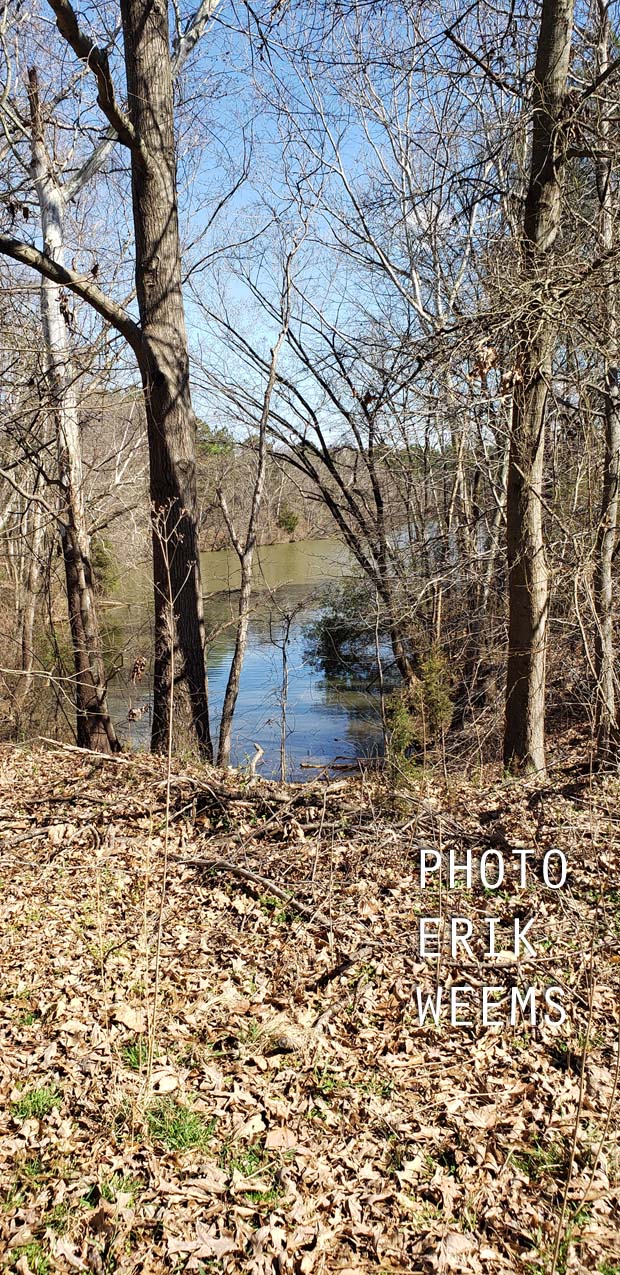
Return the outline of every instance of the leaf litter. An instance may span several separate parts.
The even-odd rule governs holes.
[[[157,1014],[152,1028],[165,835],[166,763],[148,755],[104,760],[74,750],[3,749],[0,755],[1,1054],[0,1245],[2,1268],[24,1275],[90,1270],[100,1275],[189,1271],[289,1275],[431,1272],[550,1273],[559,1229],[557,1272],[620,1272],[620,1155],[617,1087],[620,941],[618,779],[559,775],[554,783],[504,781],[490,769],[484,784],[426,777],[405,794],[387,795],[376,778],[282,785],[191,765],[172,774],[168,877],[163,909]],[[565,987],[568,1018],[563,1026],[456,1027],[419,1023],[412,994],[416,985],[504,983],[515,971],[453,961],[422,962],[418,951],[418,919],[437,910],[479,921],[492,912],[535,914],[537,959],[517,971],[523,983]],[[569,877],[564,890],[444,891],[430,901],[419,892],[419,847],[442,850],[532,847],[537,872],[546,848],[561,847],[569,857]]]

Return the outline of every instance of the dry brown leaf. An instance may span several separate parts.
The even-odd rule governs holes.
[[[297,1139],[292,1130],[283,1127],[270,1128],[266,1135],[264,1144],[267,1149],[289,1149],[297,1146]]]
[[[145,1034],[147,1030],[147,1014],[145,1009],[141,1007],[135,1007],[125,1003],[112,1005],[112,1016],[115,1021],[121,1024],[137,1034]]]
[[[54,1247],[54,1256],[57,1258],[63,1258],[74,1269],[82,1271],[86,1270],[87,1268],[83,1260],[78,1253],[74,1244],[62,1237],[58,1237],[55,1242]]]

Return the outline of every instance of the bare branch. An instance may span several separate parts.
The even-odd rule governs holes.
[[[148,157],[136,134],[133,126],[129,118],[117,103],[110,69],[108,52],[103,48],[96,46],[88,36],[80,29],[76,15],[68,0],[47,0],[56,17],[56,23],[60,33],[81,61],[85,62],[96,78],[98,89],[97,101],[120,141],[126,146],[139,154],[146,165]]]
[[[610,62],[603,72],[580,94],[580,101],[584,101],[596,92],[620,68],[620,57],[618,57]]]
[[[125,338],[140,360],[143,350],[143,337],[139,327],[122,308],[104,293],[97,285],[87,278],[59,264],[36,248],[6,235],[0,235],[0,252],[21,264],[37,270],[39,274],[69,289],[86,302],[121,334]]]
[[[62,184],[63,197],[67,203],[77,196],[94,176],[99,172],[118,139],[115,130],[110,128],[103,139],[93,149],[91,153],[76,173]]]
[[[244,551],[231,516],[221,483],[217,484],[216,493],[221,510],[232,545],[239,558],[242,559]]]
[[[201,2],[189,20],[182,35],[174,41],[171,65],[173,79],[176,79],[195,46],[200,39],[219,4],[221,0],[201,0]]]
[[[503,91],[508,93],[522,100],[523,94],[509,84],[494,72],[490,66],[471,49],[460,40],[451,29],[446,29],[443,33],[450,42],[462,53],[481,69],[490,81]]]

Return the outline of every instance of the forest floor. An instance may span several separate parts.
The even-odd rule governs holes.
[[[101,1275],[190,1271],[287,1275],[431,1272],[620,1274],[620,1124],[617,1088],[620,993],[620,780],[594,778],[569,763],[546,781],[507,781],[490,768],[474,782],[428,776],[395,795],[375,778],[282,785],[194,767],[173,771],[166,836],[166,766],[148,755],[105,760],[60,748],[3,748],[0,752],[0,1094],[0,1268],[24,1275],[84,1271]],[[484,987],[535,989],[534,1016],[495,1010],[498,1026],[451,1026],[449,988],[467,982],[471,1005]],[[419,916],[472,919],[471,952],[419,958]],[[416,988],[440,988],[448,1008],[437,1024],[419,1024]],[[502,854],[506,876],[498,891],[478,883],[477,860],[487,850]],[[552,847],[566,853],[569,875],[561,890],[543,882],[544,853]],[[421,846],[442,851],[445,871],[419,890]],[[451,891],[447,875],[450,851],[474,858],[472,890],[461,874]],[[488,916],[502,917],[492,958],[483,952]],[[534,949],[511,955],[514,917]],[[522,889],[517,868],[519,847],[533,849]],[[561,996],[568,1018],[557,1026]]]

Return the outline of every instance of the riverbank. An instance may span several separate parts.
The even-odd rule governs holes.
[[[284,1273],[329,1272],[550,1272],[556,1234],[560,1233],[558,1272],[614,1272],[620,1231],[620,1132],[616,1098],[620,949],[618,779],[593,780],[568,767],[549,782],[506,782],[490,768],[476,785],[428,778],[394,797],[375,778],[283,785],[197,768],[174,770],[166,819],[166,775],[163,760],[144,755],[106,760],[67,749],[4,749],[0,751],[3,1114],[0,1147],[0,1241],[5,1269],[24,1275],[59,1271]],[[561,988],[567,1021],[464,1026],[419,1021],[417,995],[467,984],[475,989]],[[455,915],[471,922],[472,962],[464,950],[423,961],[418,953],[420,916]],[[544,883],[545,855],[560,848],[569,873],[560,890]],[[432,876],[434,850],[473,874],[450,881]],[[535,918],[518,960],[509,952],[515,918]],[[498,920],[496,952],[490,963],[484,920],[492,912]],[[483,854],[488,874],[504,865],[500,890],[478,872]],[[425,847],[429,877],[420,892],[420,853]],[[145,1084],[152,1045],[151,1086]]]

